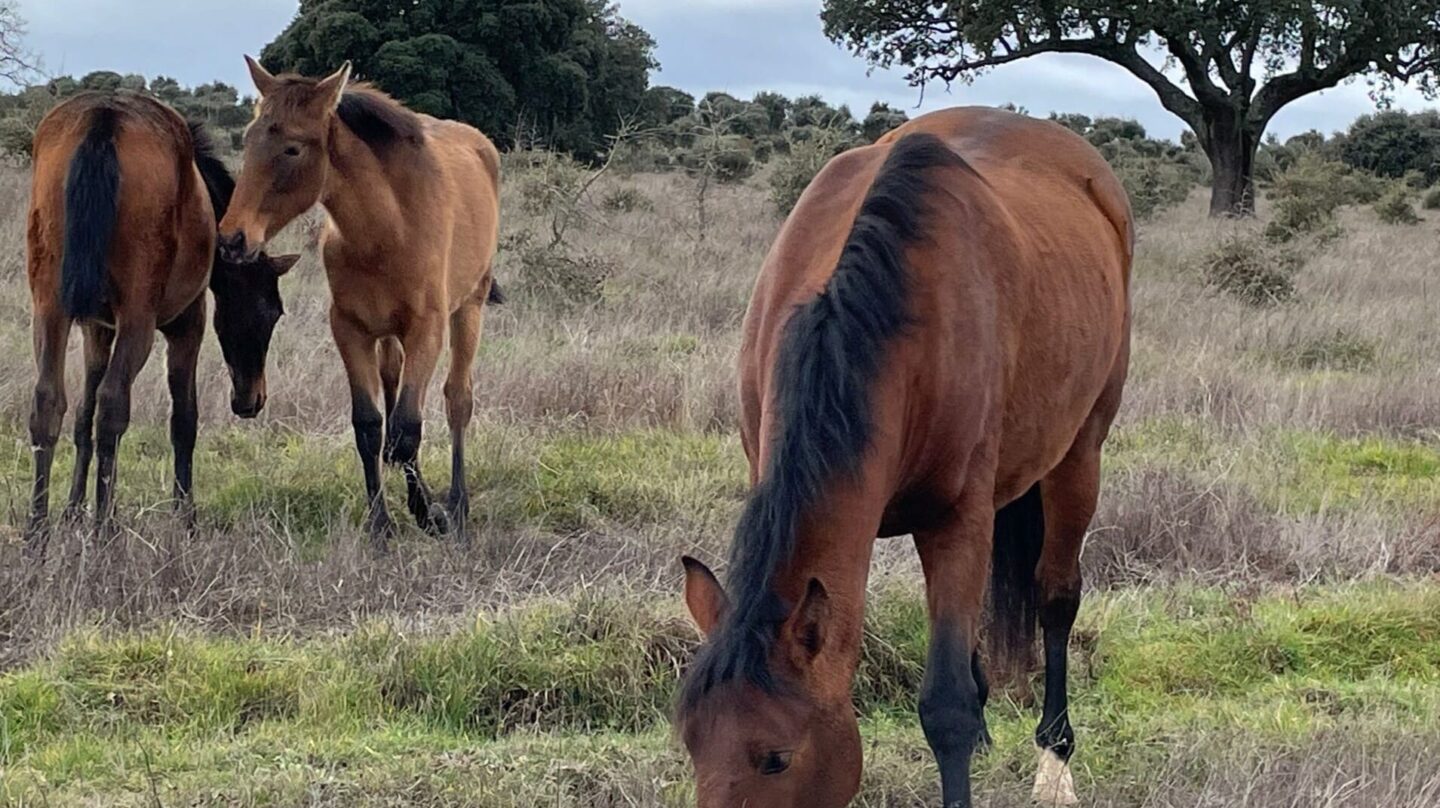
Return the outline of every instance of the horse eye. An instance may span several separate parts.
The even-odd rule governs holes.
[[[291,157],[298,157],[300,154],[300,147],[292,145],[286,147],[284,151],[284,155]]]
[[[768,753],[760,767],[760,773],[767,776],[780,774],[787,770],[791,765],[792,753],[789,751],[777,751]]]

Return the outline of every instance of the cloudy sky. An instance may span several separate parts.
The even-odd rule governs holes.
[[[1064,111],[1137,118],[1155,134],[1176,138],[1182,125],[1161,107],[1149,90],[1122,70],[1094,58],[1071,55],[1044,56],[998,69],[970,85],[928,88],[923,98],[896,73],[868,72],[866,65],[823,38],[818,17],[821,0],[619,0],[623,13],[655,36],[661,69],[653,80],[699,94],[717,88],[745,98],[762,88],[792,95],[819,93],[832,102],[848,103],[860,115],[878,98],[913,112],[953,105],[1015,103],[1037,114]],[[244,88],[249,87],[240,54],[257,52],[291,20],[299,4],[295,0],[18,0],[30,24],[29,42],[51,73],[81,74],[98,69],[177,77],[185,85],[220,79]],[[1272,124],[1272,131],[1284,136],[1313,128],[1334,131],[1372,107],[1363,81],[1291,104]],[[1403,92],[1399,106],[1414,108],[1426,105],[1417,93]]]

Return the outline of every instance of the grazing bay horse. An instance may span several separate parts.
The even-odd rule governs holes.
[[[850,691],[860,652],[866,583],[874,538],[912,534],[924,569],[931,633],[919,708],[922,729],[939,763],[945,806],[971,806],[970,756],[987,737],[982,713],[988,690],[977,649],[988,580],[993,590],[995,650],[1030,649],[1036,618],[1044,630],[1046,688],[1035,796],[1052,805],[1075,801],[1067,762],[1075,741],[1067,714],[1066,648],[1080,598],[1079,554],[1098,497],[1101,446],[1119,406],[1129,355],[1129,287],[1134,229],[1126,193],[1102,157],[1084,140],[1055,124],[992,109],[961,108],[921,116],[878,141],[835,157],[807,189],[767,257],[746,317],[739,363],[743,440],[754,484],[732,545],[728,593],[701,562],[685,558],[685,601],[707,640],[684,680],[675,722],[695,766],[700,806],[836,808],[848,804],[860,786],[861,743]]]
[[[124,91],[114,94],[84,93],[62,103],[44,117],[35,135],[33,180],[27,235],[29,284],[32,292],[34,347],[38,371],[30,429],[36,463],[29,537],[40,538],[48,522],[50,471],[66,405],[64,371],[67,341],[73,323],[84,334],[84,391],[75,420],[76,463],[67,512],[75,516],[84,507],[91,458],[98,454],[95,519],[103,524],[112,513],[117,446],[130,421],[132,383],[149,357],[157,328],[166,338],[177,509],[191,514],[192,460],[197,428],[196,365],[205,329],[207,284],[216,297],[215,326],[234,386],[232,408],[243,417],[254,417],[264,405],[266,353],[282,309],[277,280],[299,257],[269,258],[260,253],[242,266],[215,259],[216,228],[234,184],[202,129],[151,97]]]
[[[233,203],[221,225],[221,251],[237,260],[253,254],[289,222],[319,202],[330,217],[323,239],[323,257],[332,297],[330,325],[350,383],[354,434],[369,498],[368,529],[379,551],[395,528],[382,497],[380,459],[401,464],[407,484],[409,508],[419,524],[431,532],[462,531],[469,503],[464,477],[464,434],[473,412],[471,368],[479,344],[484,303],[501,301],[490,272],[498,240],[499,154],[489,139],[468,125],[417,114],[372,87],[349,84],[349,63],[321,81],[293,75],[274,76],[248,56],[246,60],[260,99],[244,140],[244,162]],[[451,361],[444,392],[452,442],[452,487],[444,508],[433,502],[418,465],[424,399],[448,332]]]

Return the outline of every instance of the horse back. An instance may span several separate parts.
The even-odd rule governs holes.
[[[31,287],[37,307],[57,300],[59,259],[63,255],[66,220],[65,190],[73,159],[102,109],[110,118],[120,181],[106,270],[113,308],[149,309],[161,323],[178,314],[204,290],[213,251],[213,212],[196,169],[190,134],[183,117],[165,105],[144,95],[122,91],[118,93],[82,93],[60,104],[43,119],[35,134],[29,234]]]
[[[787,221],[761,273],[746,321],[740,366],[743,436],[754,470],[761,466],[775,423],[775,389],[788,381],[772,377],[777,348],[791,314],[826,288],[864,200],[892,149],[908,134],[934,135],[962,159],[929,170],[928,193],[912,202],[923,209],[923,236],[905,247],[908,327],[889,345],[881,373],[869,389],[875,424],[872,454],[893,464],[878,471],[898,497],[911,488],[940,480],[935,497],[952,497],[971,475],[969,465],[977,456],[994,465],[997,501],[1012,498],[1009,488],[1032,483],[1060,461],[1113,376],[1128,343],[1128,285],[1133,233],[1125,194],[1101,156],[1079,137],[1055,125],[995,110],[955,109],[920,117],[873,144],[836,157],[817,177]]]
[[[491,140],[476,129],[460,122],[436,119],[425,116],[426,147],[432,151],[438,171],[441,205],[448,222],[448,293],[452,311],[486,286],[481,283],[489,274],[498,245],[500,160],[499,153]]]

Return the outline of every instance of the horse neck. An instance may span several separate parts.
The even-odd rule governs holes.
[[[404,218],[397,178],[385,161],[363,141],[337,120],[331,135],[328,155],[329,171],[320,201],[337,229],[347,244],[378,249],[401,241]]]
[[[827,678],[826,689],[834,689],[833,695],[848,694],[852,678],[860,657],[866,592],[872,551],[884,509],[884,499],[868,488],[863,481],[837,481],[828,486],[827,495],[802,514],[791,559],[776,570],[774,590],[784,603],[795,604],[800,602],[812,578],[820,580],[829,595],[830,611],[826,632],[826,657],[839,663]]]

